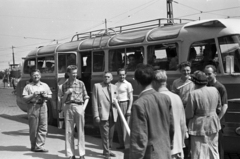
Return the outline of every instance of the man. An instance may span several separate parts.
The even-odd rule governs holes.
[[[136,69],[137,61],[136,63],[136,58],[134,54],[130,54],[128,57],[129,63],[127,67],[127,70],[132,71],[134,71]]]
[[[47,113],[47,103],[46,105],[47,100],[51,99],[52,97],[52,93],[48,85],[47,84],[40,81],[41,77],[41,72],[37,69],[36,69],[32,71],[30,75],[31,75],[32,82],[26,85],[24,89],[22,94],[24,99],[28,105],[28,116],[30,132],[31,150],[31,151],[40,152],[48,152],[48,150],[44,149],[45,141],[47,133],[47,125],[48,123],[47,118],[48,120]]]
[[[187,130],[185,115],[185,111],[181,100],[179,96],[169,91],[166,86],[167,86],[167,76],[165,71],[163,70],[157,70],[156,72],[155,70],[155,75],[153,84],[156,91],[167,95],[170,97],[171,101],[172,108],[174,121],[174,129],[173,148],[171,151],[172,158],[175,159],[182,159],[184,158],[183,149],[184,145],[185,147],[184,141]]]
[[[187,61],[188,62],[182,62],[178,67],[179,70],[181,74],[181,77],[175,80],[174,81],[172,85],[172,92],[178,94],[182,100],[185,109],[187,102],[189,93],[193,90],[194,90],[194,83],[189,80],[190,79],[191,67],[191,63]]]
[[[219,92],[221,98],[222,110],[222,111],[216,113],[220,116],[219,117],[221,122],[222,128],[224,128],[223,121],[224,123],[224,118],[223,118],[227,110],[228,106],[227,96],[227,92],[225,86],[221,84],[221,83],[217,81],[216,77],[217,73],[216,67],[212,65],[207,65],[205,68],[205,73],[208,79],[208,86],[210,86],[215,87]],[[219,149],[220,159],[223,159],[224,157],[224,152],[222,143],[223,135],[223,130],[219,131]]]
[[[103,151],[103,155],[107,158],[109,159],[116,156],[114,153],[110,152],[110,148],[112,147],[112,142],[114,131],[115,121],[116,123],[118,114],[117,110],[113,105],[114,100],[117,98],[117,88],[115,85],[111,84],[111,82],[113,78],[111,73],[109,72],[105,72],[103,82],[94,84],[92,96],[93,117],[94,117],[95,122],[99,124],[102,141]]]
[[[123,67],[118,70],[119,80],[115,85],[117,86],[118,96],[119,105],[123,114],[126,118],[127,119],[129,118],[131,114],[131,110],[133,99],[133,89],[131,83],[129,83],[126,79],[127,72],[126,71]],[[118,136],[120,146],[116,148],[118,149],[125,149],[125,143],[127,135],[127,132],[123,122],[119,116],[116,125]]]
[[[171,159],[171,145],[173,137],[173,119],[171,107],[171,103],[170,99],[167,95],[158,93],[154,90],[152,86],[152,82],[154,78],[154,71],[152,67],[148,65],[140,65],[135,72],[134,77],[136,81],[141,92],[138,99],[134,103],[132,107],[131,120],[130,127],[131,131],[130,142],[130,146],[129,159],[145,159],[149,158],[154,159]]]
[[[73,65],[69,65],[67,68],[67,72],[69,77],[67,81],[62,85],[62,93],[63,91],[62,101],[65,105],[64,111],[65,119],[65,144],[66,156],[70,158],[71,159],[75,159],[75,154],[74,133],[74,128],[75,124],[76,124],[78,132],[78,150],[80,157],[80,159],[84,159],[85,151],[85,145],[84,126],[85,122],[84,117],[84,113],[88,103],[89,99],[85,86],[83,82],[77,79],[77,73],[78,69],[77,66]]]

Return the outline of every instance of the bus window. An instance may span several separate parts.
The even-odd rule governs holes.
[[[49,56],[45,57],[39,57],[37,60],[37,67],[40,71],[42,74],[49,73],[53,73],[54,71],[55,64],[54,57],[55,56]]]
[[[218,56],[216,46],[214,39],[211,39],[207,40],[196,42],[192,44],[189,50],[188,59],[188,61],[190,61],[192,66],[191,67],[192,72],[199,70],[204,71],[205,66],[208,65],[214,65],[217,69],[219,72],[218,66],[219,62],[218,61]]]
[[[101,51],[97,52],[93,52],[93,72],[103,72],[104,70],[104,51]]]
[[[23,69],[25,74],[29,74],[32,72],[30,71],[36,68],[36,59],[35,58],[33,59],[27,59],[24,63],[24,69]]]
[[[233,70],[234,68],[233,72],[239,73],[240,71],[240,35],[230,35],[232,36],[227,36],[218,38],[221,52],[223,63],[224,68],[224,72],[228,72],[226,70],[226,58],[229,57],[233,58],[234,63]]]
[[[177,70],[178,60],[177,45],[176,43],[172,43],[170,44],[162,44],[150,46],[148,46],[148,64],[152,65],[154,68],[155,69],[171,70]]]
[[[58,73],[65,73],[67,68],[67,66],[72,65],[76,65],[76,54],[72,53],[69,53],[65,54],[58,54]]]
[[[110,50],[109,53],[109,71],[116,71],[120,68],[124,67],[125,63],[125,49],[117,49],[115,50]]]
[[[126,62],[125,66],[128,71],[135,71],[135,70],[137,66],[138,65],[143,63],[144,57],[143,59],[144,55],[144,50],[143,52],[144,48],[142,47],[136,47],[132,48],[128,48],[126,49],[126,53],[124,57],[124,60],[126,56],[127,58],[126,57]]]

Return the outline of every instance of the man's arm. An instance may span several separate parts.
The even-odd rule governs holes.
[[[143,159],[147,147],[148,141],[148,128],[146,116],[144,112],[141,107],[137,105],[133,105],[132,107],[131,122],[130,126],[131,126],[130,148],[129,158],[132,159]]]
[[[91,97],[88,96],[86,88],[83,82],[82,83],[83,87],[82,85],[83,93],[83,101],[84,99],[83,109],[85,110],[89,101],[89,98]]]
[[[98,94],[97,89],[96,83],[93,88],[92,97],[92,103],[93,117],[96,122],[99,123],[100,121],[98,107],[98,96],[97,92]]]
[[[131,114],[131,110],[133,102],[133,92],[129,92],[129,102],[127,112],[127,116],[130,116]]]

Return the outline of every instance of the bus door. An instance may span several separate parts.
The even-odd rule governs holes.
[[[91,91],[91,83],[92,67],[92,63],[91,52],[89,51],[87,52],[81,52],[79,58],[80,56],[80,67],[82,67],[78,70],[81,70],[81,79],[84,83],[88,93],[92,92]]]

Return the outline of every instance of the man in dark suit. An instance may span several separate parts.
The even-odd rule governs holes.
[[[114,157],[117,156],[108,150],[112,147],[112,140],[114,132],[114,127],[117,120],[118,113],[116,108],[113,105],[113,101],[116,99],[117,95],[117,88],[115,85],[111,84],[111,82],[113,78],[111,73],[109,72],[105,72],[103,82],[101,83],[96,83],[93,88],[92,98],[93,114],[93,115],[95,122],[99,124],[102,141],[103,150],[103,154],[106,158],[111,159],[109,158]]]
[[[154,71],[152,67],[148,65],[139,66],[135,72],[134,76],[139,88],[140,88],[141,92],[138,99],[134,103],[132,107],[131,120],[130,127],[131,131],[130,142],[130,146],[129,159],[171,159],[171,149],[174,131],[173,124],[173,120],[171,102],[170,98],[167,95],[156,92],[152,87],[152,82],[154,78]]]

